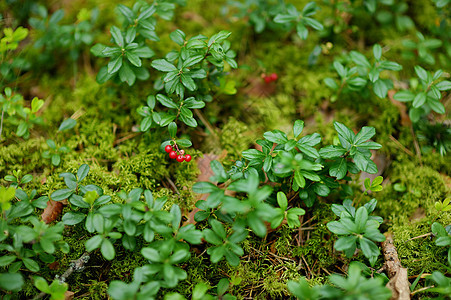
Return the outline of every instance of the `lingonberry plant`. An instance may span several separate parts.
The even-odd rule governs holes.
[[[149,77],[149,70],[143,66],[142,60],[152,57],[155,53],[147,46],[147,40],[154,41],[160,41],[155,31],[157,20],[155,16],[158,15],[164,19],[171,19],[175,8],[174,4],[167,1],[154,1],[151,5],[139,1],[134,4],[132,9],[122,4],[118,5],[118,9],[124,18],[122,29],[115,26],[111,27],[110,31],[114,45],[112,47],[101,44],[97,44],[91,48],[92,54],[98,57],[110,57],[108,65],[101,68],[97,76],[97,81],[102,84],[111,79],[117,82],[126,82],[130,87],[134,84],[136,80],[147,80]]]
[[[26,60],[15,53],[18,47],[20,42],[24,40],[28,35],[28,29],[20,26],[15,29],[11,28],[3,28],[3,36],[0,40],[0,74],[2,75],[2,79],[0,81],[0,89],[3,89],[4,85],[15,80],[22,71],[24,71],[30,67],[30,65]]]
[[[368,216],[375,208],[377,203],[376,199],[372,199],[372,200],[356,210],[352,205],[352,201],[347,198],[342,205],[332,204],[332,210],[336,215],[340,217],[340,221],[333,221],[328,223],[327,226],[330,231],[341,236],[334,244],[334,248],[339,251],[344,251],[347,257],[352,257],[356,251],[357,247],[361,249],[364,255],[368,258],[371,265],[374,265],[380,253],[379,249],[374,242],[381,242],[385,240],[385,236],[381,234],[378,228],[383,221],[381,217]]]
[[[40,265],[54,262],[55,258],[53,254],[57,251],[62,251],[67,254],[69,250],[68,244],[63,239],[62,233],[65,226],[60,222],[52,226],[47,225],[34,214],[35,208],[45,208],[48,198],[43,197],[33,200],[36,195],[36,191],[34,189],[29,197],[22,189],[17,189],[12,186],[8,188],[1,186],[0,191],[1,216],[0,225],[0,236],[2,256],[0,259],[0,267],[4,269],[8,268],[8,272],[0,274],[2,288],[9,291],[19,291],[22,287],[24,283],[23,265],[30,272],[35,273],[40,270]]]
[[[97,8],[90,11],[84,8],[79,11],[75,22],[67,24],[63,24],[65,15],[64,10],[60,9],[50,15],[45,6],[39,5],[35,8],[36,16],[29,19],[29,23],[34,30],[36,37],[33,47],[40,50],[38,58],[41,68],[45,68],[50,66],[54,66],[57,61],[55,58],[57,57],[56,53],[62,53],[72,61],[73,73],[76,74],[77,70],[77,66],[76,62],[80,56],[81,51],[93,43],[95,32],[96,34],[95,25],[99,12]]]
[[[193,116],[193,110],[205,107],[205,101],[211,101],[210,93],[215,85],[220,85],[220,80],[224,75],[225,62],[232,68],[236,68],[235,53],[230,47],[230,43],[226,39],[232,34],[226,31],[222,31],[210,37],[200,35],[187,39],[185,33],[179,29],[170,34],[170,39],[180,46],[180,51],[171,50],[164,59],[157,59],[152,62],[152,68],[165,73],[154,85],[159,90],[163,89],[167,95],[161,94],[147,96],[147,105],[139,108],[138,113],[145,118],[140,123],[140,129],[144,132],[156,127],[167,127],[172,140],[161,143],[163,148],[170,144],[174,148],[169,153],[170,158],[174,158],[179,162],[191,160],[191,156],[180,152],[179,146],[184,147],[191,147],[191,142],[186,139],[176,139],[177,131],[177,120],[190,127],[197,127],[198,123]],[[156,105],[157,101],[164,107],[164,111],[156,112]]]
[[[448,248],[447,254],[448,260],[449,265],[451,266],[451,225],[448,225],[445,227],[439,223],[435,221],[432,225],[432,231],[433,233],[436,237],[435,243],[437,246],[446,247]]]
[[[422,33],[417,31],[416,34],[417,42],[410,39],[406,39],[402,41],[405,50],[402,53],[403,58],[411,60],[417,57],[419,58],[420,62],[425,63],[430,65],[434,65],[436,61],[434,57],[434,53],[435,49],[440,48],[443,43],[441,39],[431,38],[426,38]]]
[[[243,2],[235,1],[229,1],[229,7],[238,9],[236,16],[240,18],[248,17],[249,24],[253,26],[256,33],[261,33],[266,29],[285,32],[290,32],[294,29],[299,37],[304,40],[307,38],[309,32],[308,27],[319,31],[323,30],[323,25],[311,17],[320,9],[315,2],[308,2],[300,12],[293,4],[286,4],[284,0],[277,1],[251,0],[247,0]]]
[[[383,279],[379,276],[372,278],[366,278],[362,273],[363,269],[361,265],[356,262],[352,262],[349,266],[347,278],[336,274],[329,275],[328,279],[332,285],[314,285],[312,288],[304,277],[297,281],[288,281],[288,288],[292,295],[299,299],[308,299],[312,300],[327,299],[366,299],[371,300],[386,299],[390,299],[391,295],[391,291],[386,287]]]
[[[433,73],[433,74],[427,71],[423,68],[419,66],[415,66],[415,72],[419,79],[419,85],[417,79],[411,81],[411,89],[397,92],[394,96],[394,99],[401,102],[411,102],[412,106],[409,111],[409,116],[412,122],[416,123],[423,117],[427,116],[433,111],[440,114],[445,114],[445,107],[440,101],[442,98],[442,91],[446,91],[451,90],[451,81],[445,80],[439,81],[443,75],[443,71],[439,70]]]
[[[25,107],[22,95],[13,92],[11,88],[7,87],[4,91],[4,94],[0,94],[0,103],[2,110],[0,124],[0,139],[1,137],[4,120],[6,120],[10,125],[17,126],[16,135],[23,138],[28,139],[30,135],[30,130],[35,124],[42,125],[44,120],[36,113],[41,109],[45,102],[35,96],[31,102],[31,107]],[[5,118],[5,112],[9,116]]]
[[[333,64],[334,68],[337,72],[340,78],[338,83],[332,78],[329,77],[324,80],[325,84],[336,92],[331,99],[333,101],[337,100],[341,93],[346,93],[352,91],[360,91],[371,86],[374,93],[380,98],[386,98],[389,89],[393,88],[393,83],[391,79],[385,79],[380,76],[383,71],[398,71],[402,70],[402,66],[398,63],[382,59],[382,47],[376,43],[373,47],[374,62],[371,64],[369,60],[361,53],[356,51],[351,51],[347,57],[349,62],[347,68],[337,60]]]

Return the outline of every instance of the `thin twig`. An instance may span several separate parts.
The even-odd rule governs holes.
[[[180,193],[177,188],[173,181],[167,176],[166,175],[166,179],[176,193],[180,195]]]
[[[1,137],[3,126],[4,114],[4,110],[2,108],[2,112],[0,124],[0,139],[1,141]]]
[[[432,232],[418,236],[412,238],[405,241],[406,242],[416,239],[426,237],[432,235]]]
[[[135,137],[136,136],[142,133],[140,132],[136,133],[133,133],[126,136],[115,141],[113,144],[115,146],[125,141]]]
[[[412,152],[399,142],[396,138],[391,135],[388,137],[401,149],[410,156],[414,157],[415,156]]]
[[[418,159],[419,159],[421,167],[423,166],[422,161],[421,151],[415,134],[412,123],[410,126],[410,130],[413,138],[414,145]]]
[[[197,116],[207,128],[216,139],[219,140],[219,138],[215,130],[208,120],[206,119],[202,113],[202,112],[197,109],[194,109],[194,113],[195,112]]]
[[[419,292],[421,292],[427,290],[431,288],[432,288],[436,287],[432,285],[433,286],[429,286],[421,288],[412,292],[411,292],[410,296],[412,296]]]

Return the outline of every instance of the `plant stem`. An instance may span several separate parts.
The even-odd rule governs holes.
[[[0,139],[1,141],[1,137],[3,126],[4,114],[4,110],[2,108],[2,113],[0,123]]]

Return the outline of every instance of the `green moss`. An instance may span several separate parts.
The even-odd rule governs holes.
[[[12,170],[22,170],[22,174],[26,174],[30,173],[36,175],[41,172],[48,164],[48,162],[42,158],[40,153],[41,145],[45,143],[43,138],[36,138],[27,140],[20,143],[3,146],[0,147],[0,178],[2,178],[6,175],[12,175]]]
[[[436,211],[434,205],[436,201],[444,199],[449,194],[450,190],[446,185],[441,175],[436,171],[428,167],[422,167],[406,160],[402,162],[394,162],[391,166],[391,172],[390,179],[392,183],[398,183],[403,184],[407,188],[406,192],[402,193],[395,192],[392,185],[386,187],[381,193],[377,195],[378,201],[378,208],[377,212],[383,217],[390,220],[395,224],[403,224],[412,216],[416,209],[421,208],[425,210],[426,216],[436,215]]]
[[[244,123],[239,121],[235,118],[231,117],[221,130],[220,140],[221,148],[227,151],[227,157],[224,161],[224,165],[228,166],[232,165],[235,161],[241,158],[241,152],[247,149],[252,142],[256,140],[255,132],[250,131],[248,126]]]

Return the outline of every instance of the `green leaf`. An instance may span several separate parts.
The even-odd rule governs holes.
[[[109,74],[113,74],[117,72],[122,66],[123,63],[123,59],[121,55],[113,59],[108,63],[108,72]]]
[[[215,43],[220,43],[224,41],[226,39],[231,35],[231,32],[227,31],[221,31],[218,33],[213,35],[209,40],[207,44],[208,47]]]
[[[141,254],[147,259],[152,262],[160,262],[162,259],[159,253],[156,249],[148,247],[146,247],[141,249]]]
[[[186,139],[178,139],[180,140],[176,140],[176,143],[180,145],[180,146],[185,148],[190,147],[192,146],[192,142],[190,140]]]
[[[346,236],[340,238],[335,242],[334,247],[336,250],[341,251],[355,247],[356,239],[357,241],[357,236]]]
[[[343,155],[346,153],[346,149],[342,148],[344,147],[338,146],[330,145],[319,150],[319,154],[322,158],[326,159],[330,159],[342,156]]]
[[[182,46],[184,45],[186,36],[184,32],[178,29],[170,33],[170,39],[179,45]]]
[[[194,184],[192,188],[193,192],[200,194],[203,194],[210,193],[217,190],[218,188],[217,186],[209,182],[198,182]]]
[[[444,91],[451,90],[451,81],[450,81],[445,80],[440,82],[435,85],[440,91]]]
[[[19,291],[22,287],[24,284],[24,280],[21,274],[19,273],[1,273],[0,276],[0,288],[10,291]]]
[[[343,124],[338,122],[334,122],[334,126],[339,135],[342,139],[340,139],[341,142],[343,139],[350,144],[353,144],[355,136],[354,132],[347,127]]]
[[[226,292],[229,287],[229,282],[227,278],[222,278],[218,283],[217,288],[217,292],[218,296],[222,296]]]
[[[73,191],[69,189],[61,189],[56,191],[51,194],[50,198],[55,201],[60,201],[66,199],[71,195],[73,194]]]
[[[51,159],[51,161],[52,165],[57,166],[60,164],[61,157],[59,156],[61,155],[56,154],[52,154]]]
[[[282,24],[291,22],[296,20],[297,16],[288,14],[279,14],[275,16],[274,21],[276,23]]]
[[[445,114],[445,109],[444,105],[440,102],[439,101],[431,100],[432,101],[428,101],[428,105],[430,106],[432,110],[440,114]]]
[[[82,164],[79,168],[77,172],[77,176],[78,182],[81,182],[88,174],[90,169],[88,165],[86,164]]]
[[[375,44],[373,47],[373,54],[376,59],[376,60],[380,60],[381,58],[382,53],[382,49],[380,45],[379,44]]]
[[[354,63],[355,63],[360,66],[365,67],[369,69],[371,68],[371,65],[367,59],[364,55],[360,53],[355,51],[351,51],[350,53],[350,57]]]
[[[83,221],[86,216],[85,214],[77,212],[67,212],[62,218],[63,223],[66,225],[74,225],[79,223]]]
[[[34,97],[31,103],[31,111],[32,113],[36,113],[44,104],[44,101],[35,97]]]
[[[86,251],[90,252],[100,247],[101,244],[103,239],[101,235],[96,235],[90,238],[90,239],[86,241],[85,245],[86,249]]]
[[[314,29],[319,31],[324,29],[323,25],[318,21],[312,18],[306,17],[303,18],[304,23]]]
[[[101,252],[103,256],[106,260],[110,260],[114,259],[115,255],[115,250],[113,245],[109,239],[104,238],[101,245]]]
[[[37,289],[47,294],[50,294],[51,292],[50,288],[47,282],[44,278],[40,277],[35,277],[34,284]]]
[[[155,53],[148,47],[146,46],[142,46],[144,47],[139,47],[133,50],[133,53],[137,55],[138,57],[143,58],[149,58],[153,56],[154,56]]]
[[[289,140],[288,139],[285,133],[279,130],[274,130],[272,131],[266,132],[263,134],[264,138],[274,143],[281,144],[285,143]]]
[[[296,31],[298,35],[302,40],[306,40],[308,36],[308,30],[300,21],[296,26]]]
[[[135,14],[134,13],[131,9],[126,6],[122,4],[119,4],[117,7],[120,12],[124,15],[129,23],[132,23],[134,18],[135,18]]]
[[[204,59],[204,56],[202,55],[195,55],[190,57],[185,61],[183,63],[183,67],[186,68],[187,68],[196,64],[200,62]]]
[[[374,85],[373,89],[376,95],[380,98],[384,98],[386,97],[388,92],[388,88],[384,81],[380,79],[378,79],[374,84]]]
[[[164,59],[159,59],[152,61],[151,66],[156,69],[163,72],[167,72],[174,71],[178,70],[175,66]]]
[[[39,266],[37,262],[29,258],[22,258],[22,260],[24,264],[27,269],[33,272],[38,272],[40,270]]]
[[[125,82],[130,86],[132,86],[134,83],[136,79],[136,76],[134,72],[131,68],[128,63],[124,63],[120,69],[119,72],[119,77],[121,81],[121,82]]]
[[[17,257],[14,255],[5,255],[1,257],[0,258],[0,267],[4,267],[7,266],[16,260]]]
[[[146,117],[141,121],[140,126],[140,130],[141,132],[145,132],[151,127],[152,123],[152,118],[153,117],[149,116],[147,117]]]
[[[27,134],[28,130],[28,124],[25,122],[21,122],[18,126],[17,128],[16,135],[20,137],[25,136]]]
[[[248,217],[247,221],[251,229],[256,235],[260,237],[264,237],[266,234],[266,227],[265,225],[259,218],[256,214],[249,214]]]
[[[116,44],[121,47],[124,47],[124,39],[121,32],[119,28],[115,26],[112,26],[110,30],[110,32]]]
[[[428,75],[426,70],[419,66],[415,66],[414,68],[416,73],[420,79],[426,82],[428,81]]]
[[[414,108],[418,108],[422,106],[426,101],[427,97],[426,98],[426,93],[422,92],[418,94],[414,97],[413,104],[412,104]]]
[[[191,127],[197,127],[197,122],[194,118],[190,117],[186,117],[186,116],[181,114],[180,116],[180,120],[186,124],[187,125]]]
[[[182,73],[180,78],[182,83],[188,90],[193,91],[197,89],[197,86],[194,81],[190,76],[183,73]]]
[[[347,75],[346,69],[345,68],[340,62],[336,61],[334,61],[333,64],[334,67],[337,72],[341,78],[345,78]]]
[[[304,188],[305,186],[305,178],[303,177],[299,171],[295,171],[294,176],[295,181],[297,185],[301,188]]]
[[[374,127],[370,127],[364,126],[358,133],[355,137],[354,142],[355,145],[358,146],[364,142],[365,142],[373,137],[376,133]]]
[[[347,172],[347,163],[345,159],[344,158],[340,158],[340,159],[334,162],[331,166],[329,170],[329,175],[335,177],[336,177],[337,180],[341,180],[342,179],[346,176]]]
[[[373,174],[377,173],[377,167],[373,161],[371,161],[371,159],[359,153],[358,153],[353,157],[356,165],[359,169],[360,170],[368,173]]]
[[[171,137],[171,138],[175,138],[176,136],[177,130],[177,126],[175,122],[171,122],[168,126],[168,130]]]
[[[126,56],[129,62],[133,64],[133,65],[137,67],[141,67],[142,63],[140,58],[139,58],[137,54],[134,53],[134,51],[127,51],[126,54]]]
[[[379,254],[379,250],[375,243],[364,237],[360,239],[360,246],[365,257],[369,258],[375,256],[377,257]]]
[[[161,94],[157,94],[156,97],[157,100],[164,106],[169,108],[173,108],[177,109],[178,107],[178,106],[173,100],[166,96]]]
[[[278,192],[277,195],[277,201],[281,209],[285,211],[287,208],[288,204],[286,194],[282,192]]]
[[[329,77],[324,79],[324,83],[329,87],[334,90],[337,90],[339,87],[337,83],[336,84],[335,80]]]
[[[74,128],[77,122],[73,119],[71,118],[67,118],[69,119],[64,120],[60,125],[58,129],[58,131],[63,131],[68,130]]]
[[[366,223],[368,219],[368,212],[366,208],[364,207],[359,207],[361,208],[357,209],[355,217],[355,223],[358,231],[357,233],[363,232],[365,228]]]
[[[401,91],[396,93],[393,98],[398,101],[403,102],[408,102],[412,101],[415,97],[415,93],[414,95],[411,91],[405,90],[406,91]]]

